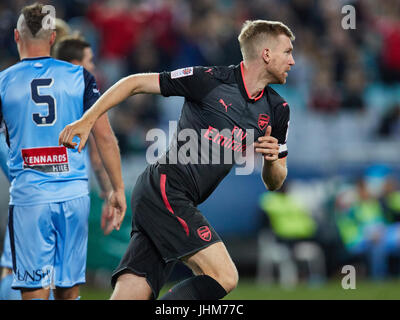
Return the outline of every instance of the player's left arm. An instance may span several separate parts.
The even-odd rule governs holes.
[[[277,138],[271,136],[272,127],[268,125],[264,136],[259,138],[257,142],[254,143],[255,151],[263,156],[263,160],[262,179],[267,188],[272,191],[280,188],[285,180],[287,175],[286,157],[279,159],[280,149]]]
[[[275,114],[275,120],[274,128],[268,125],[264,136],[258,138],[258,141],[254,143],[255,151],[263,155],[263,160],[262,179],[267,188],[272,191],[280,188],[284,182],[287,176],[287,167],[286,158],[288,153],[286,144],[288,133],[290,110],[289,112],[289,107],[285,101],[276,107]]]
[[[268,190],[273,191],[279,189],[285,181],[287,175],[287,171],[286,158],[279,159],[272,161],[266,160],[264,159],[262,174],[262,179]]]

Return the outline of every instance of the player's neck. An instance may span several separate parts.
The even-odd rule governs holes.
[[[242,68],[243,81],[245,82],[248,93],[251,98],[257,97],[261,92],[269,83],[268,79],[265,76],[262,69],[258,66],[256,62],[243,61],[243,70]]]
[[[27,58],[33,58],[50,56],[50,48],[47,46],[41,46],[35,45],[33,46],[27,46],[23,48],[20,48],[19,52],[20,58],[21,60]]]

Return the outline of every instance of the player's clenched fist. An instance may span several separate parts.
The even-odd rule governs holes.
[[[279,149],[278,141],[275,137],[271,136],[272,127],[268,126],[267,128],[264,136],[258,138],[258,139],[254,144],[255,150],[257,153],[261,153],[266,161],[274,161],[278,159]]]
[[[75,148],[77,144],[76,142],[73,142],[73,137],[77,136],[81,139],[78,148],[78,152],[81,152],[85,145],[87,141],[92,126],[83,120],[78,120],[66,126],[61,132],[59,136],[59,145],[63,145],[68,148]]]

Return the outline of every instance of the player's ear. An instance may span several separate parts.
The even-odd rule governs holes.
[[[262,52],[262,58],[264,61],[265,62],[268,64],[269,63],[271,58],[270,57],[271,52],[269,48],[264,48]]]
[[[50,45],[51,47],[54,43],[56,39],[56,31],[54,31],[51,33],[50,40]]]
[[[77,65],[83,65],[80,63],[82,62],[76,59],[73,59],[69,61],[71,63]]]
[[[20,39],[20,35],[18,30],[15,28],[14,31],[14,39],[16,43],[18,43]]]

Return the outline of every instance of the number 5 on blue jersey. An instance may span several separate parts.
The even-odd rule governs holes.
[[[32,116],[33,121],[39,126],[50,126],[55,124],[56,118],[56,101],[52,96],[48,95],[40,95],[39,91],[40,87],[51,87],[54,83],[53,79],[33,79],[31,83],[31,97],[34,102],[38,105],[42,105],[47,104],[48,108],[48,116],[43,116],[39,113],[33,113]]]

